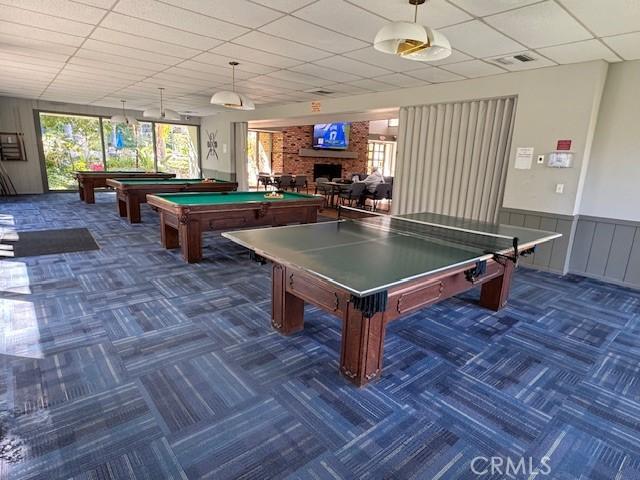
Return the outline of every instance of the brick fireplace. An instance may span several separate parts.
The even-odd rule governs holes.
[[[367,172],[367,148],[369,132],[369,121],[351,123],[348,152],[357,152],[357,158],[349,159],[340,159],[323,156],[323,151],[318,151],[318,156],[299,156],[300,148],[307,149],[312,148],[313,132],[313,125],[284,127],[282,131],[273,135],[272,160],[272,172],[306,175],[310,184],[314,182],[315,165],[333,165],[336,170],[340,167],[341,175],[334,175],[344,177],[352,173]]]

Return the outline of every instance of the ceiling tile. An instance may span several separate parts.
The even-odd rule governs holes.
[[[70,56],[68,54],[45,51],[26,47],[4,44],[0,44],[0,52],[11,55],[15,55],[18,59],[26,61],[26,57],[31,57],[39,62],[44,61],[48,61],[55,62],[59,64],[62,64],[68,60]]]
[[[260,28],[261,31],[287,39],[294,38],[301,43],[327,51],[335,53],[341,53],[365,47],[367,44],[360,40],[355,39],[293,17],[288,16],[277,20],[265,26]]]
[[[92,34],[90,38],[113,44],[122,45],[126,47],[133,47],[140,50],[144,50],[152,52],[157,52],[175,57],[184,58],[189,58],[202,52],[198,50],[160,41],[126,33],[111,30],[103,28],[97,28]]]
[[[333,83],[331,80],[323,79],[318,77],[297,72],[288,70],[280,70],[267,75],[267,76],[288,81],[291,81],[313,86],[321,86]]]
[[[562,64],[577,63],[600,59],[611,61],[619,61],[619,58],[608,48],[598,40],[594,39],[574,43],[543,48],[536,50],[541,54],[549,58],[558,63]]]
[[[16,47],[36,50],[44,52],[49,52],[67,55],[71,55],[76,51],[77,47],[39,40],[21,37],[10,34],[5,34],[4,30],[0,28],[0,45],[12,46]]]
[[[379,81],[371,79],[364,79],[356,81],[352,82],[349,82],[349,86],[350,85],[362,88],[373,91],[386,91],[396,89],[397,87],[393,85]]]
[[[115,11],[138,18],[202,35],[220,39],[227,40],[246,33],[248,29],[187,10],[151,0],[120,0],[114,8]]]
[[[223,43],[222,41],[181,30],[131,17],[112,12],[101,22],[100,26],[113,30],[129,33],[133,32],[136,35],[174,44],[197,49],[205,49],[207,50]]]
[[[297,82],[293,82],[288,80],[284,80],[265,75],[266,76],[259,76],[249,80],[238,82],[239,85],[256,85],[258,86],[263,85],[267,87],[274,87],[278,89],[284,89],[297,91],[301,91],[307,89],[310,85]]]
[[[295,12],[293,15],[307,21],[327,28],[335,31],[347,33],[352,36],[368,42],[373,40],[378,30],[388,23],[387,20],[364,10],[342,0],[318,0],[318,1]]]
[[[429,67],[424,69],[412,71],[406,74],[431,83],[438,83],[462,80],[465,78],[458,75],[441,69],[437,67]]]
[[[493,75],[505,73],[505,70],[496,66],[484,62],[480,60],[472,60],[470,61],[462,62],[441,67],[441,68],[451,72],[471,78]]]
[[[254,3],[263,5],[280,11],[288,13],[303,7],[317,0],[252,0]]]
[[[108,70],[110,75],[124,75],[145,76],[151,73],[155,73],[155,71],[149,71],[145,69],[139,69],[134,66],[129,66],[120,64],[116,70],[112,65],[101,60],[90,56],[86,57],[88,58],[80,57],[76,56],[70,58],[67,64],[79,69],[89,69],[97,71],[101,71]]]
[[[472,14],[480,17],[502,12],[535,3],[541,1],[539,0],[468,0],[449,0],[453,3]]]
[[[211,53],[233,58],[238,60],[239,62],[246,61],[278,68],[285,68],[300,64],[302,61],[274,54],[264,52],[240,45],[229,43],[225,43],[211,50]]]
[[[375,78],[375,80],[381,81],[395,86],[400,88],[404,88],[420,86],[430,83],[422,80],[399,73],[393,73],[391,74],[385,75]]]
[[[593,38],[591,34],[560,6],[552,0],[514,10],[484,18],[486,22],[520,42],[531,48],[537,48]]]
[[[444,59],[436,61],[432,61],[426,62],[430,66],[435,66],[461,62],[462,61],[470,60],[474,57],[472,57],[454,49],[453,48],[450,56]]]
[[[431,0],[418,8],[418,23],[429,26],[433,28],[438,28],[470,20],[471,16],[445,0]],[[414,7],[404,0],[346,0],[351,3],[393,21],[413,21],[414,15]]]
[[[402,72],[426,67],[425,63],[406,59],[398,56],[380,52],[370,46],[363,49],[345,53],[344,56],[377,66],[382,67],[395,72]]]
[[[522,45],[510,39],[501,33],[479,21],[473,21],[442,29],[442,33],[446,35],[452,46],[464,53],[477,57],[484,58],[518,51],[527,50]]]
[[[114,65],[118,67],[129,67],[150,73],[154,73],[167,67],[165,65],[144,61],[122,55],[117,52],[112,54],[110,53],[100,52],[81,47],[71,60],[80,59],[84,58],[89,60],[101,62]]]
[[[635,60],[640,59],[640,32],[632,33],[604,38],[603,41],[608,45],[625,60]]]
[[[3,34],[10,35],[21,38],[45,41],[54,44],[68,45],[77,47],[81,45],[84,40],[84,37],[69,35],[64,33],[51,31],[28,26],[21,25],[16,23],[11,23],[0,20],[0,30]]]
[[[640,2],[636,0],[560,0],[561,3],[593,32],[599,36],[608,36],[636,31],[640,30]]]
[[[510,71],[520,71],[546,67],[556,65],[556,63],[535,52],[529,51],[522,52],[518,52],[515,54],[511,54],[508,56],[497,57],[492,59],[485,59],[496,65]],[[534,60],[526,62],[522,62],[512,57],[515,55],[525,55],[534,59]],[[498,59],[504,60],[505,59],[513,63],[509,64],[505,64],[502,62],[496,60]]]
[[[119,0],[72,0],[78,3],[80,3],[88,5],[105,9],[109,9],[113,7],[113,5]]]
[[[220,67],[217,73],[195,71],[180,67],[171,67],[160,74],[165,75],[172,75],[178,78],[183,78],[186,80],[194,80],[208,82],[212,84],[226,83],[230,81],[231,70]],[[254,75],[243,72],[236,71],[236,78],[246,78]]]
[[[160,65],[174,65],[182,60],[182,58],[175,57],[162,53],[154,53],[146,50],[142,50],[135,48],[123,46],[91,39],[87,39],[81,49],[110,54],[120,57],[124,57],[141,60],[154,63]]]
[[[16,7],[40,14],[50,15],[71,20],[85,23],[95,25],[104,17],[106,10],[66,0],[2,0],[1,4]]]
[[[361,78],[359,76],[333,69],[309,63],[289,68],[290,70],[332,81],[333,82],[345,82],[357,80]]]
[[[56,17],[9,6],[2,6],[1,19],[5,21],[18,23],[23,25],[27,25],[57,32],[63,32],[67,34],[79,36],[86,36],[93,30],[93,25],[65,19],[60,17]]]
[[[369,93],[372,91],[349,83],[338,83],[336,84],[332,84],[322,88],[323,89],[341,94],[362,94]]]
[[[313,61],[333,55],[331,53],[278,37],[272,36],[259,31],[253,31],[249,33],[233,40],[233,43],[240,44],[247,47],[255,48],[259,50],[282,55],[304,61]]]
[[[371,77],[380,76],[391,72],[389,70],[378,67],[352,59],[340,56],[336,56],[321,60],[313,63],[326,67],[331,68],[363,77]]]
[[[237,61],[237,58],[225,56],[208,52],[206,52],[197,56],[178,65],[178,66],[202,72],[211,71],[215,73],[220,73],[219,67],[227,69],[231,78],[231,69],[228,62]],[[266,74],[277,70],[277,68],[245,61],[241,61],[239,66],[236,67],[236,77],[239,78],[244,72],[244,79],[252,74]]]
[[[256,28],[272,21],[282,16],[282,13],[260,5],[243,0],[163,0],[178,7],[186,9],[224,21],[251,28]]]

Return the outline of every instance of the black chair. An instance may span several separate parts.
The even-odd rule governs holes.
[[[388,183],[380,183],[375,188],[374,192],[366,191],[364,195],[365,201],[366,203],[366,199],[371,199],[373,204],[371,209],[376,212],[378,202],[384,199],[391,199],[392,184]]]
[[[352,207],[354,200],[357,206],[362,203],[362,198],[366,188],[366,184],[362,182],[357,182],[351,184],[339,192],[339,198],[342,204],[344,204],[347,200]]]
[[[274,183],[272,179],[270,174],[261,172],[258,175],[258,186],[263,185],[265,190],[267,190],[268,186],[273,185]]]
[[[288,190],[288,189],[293,187],[293,176],[291,175],[282,175],[276,180],[277,184],[277,188],[280,190]]]
[[[308,193],[308,184],[306,175],[295,175],[295,176],[292,183],[292,188],[299,192],[301,188],[305,188],[306,189],[306,193]]]

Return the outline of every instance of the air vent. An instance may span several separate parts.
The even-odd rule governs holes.
[[[523,63],[535,61],[538,59],[528,54],[518,54],[518,55],[503,57],[492,59],[493,62],[503,65],[511,65],[519,63]]]
[[[336,92],[320,89],[314,89],[310,90],[305,90],[306,93],[310,93],[324,96],[333,94]]]

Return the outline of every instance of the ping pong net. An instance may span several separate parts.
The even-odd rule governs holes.
[[[370,229],[387,232],[394,234],[411,236],[447,246],[451,245],[473,251],[480,256],[490,254],[498,258],[509,259],[517,263],[519,238],[476,229],[466,228],[457,226],[424,221],[357,209],[349,207],[340,206],[338,213],[340,219],[348,219],[347,221],[355,222]]]

